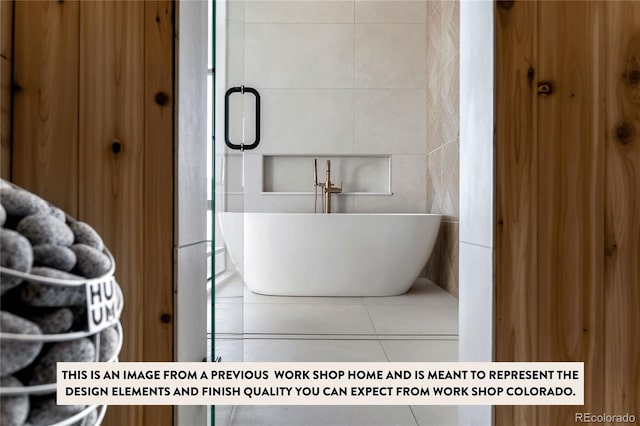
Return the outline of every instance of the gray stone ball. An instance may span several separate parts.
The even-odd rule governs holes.
[[[56,343],[51,347],[47,353],[36,361],[34,365],[31,378],[29,382],[30,385],[40,385],[56,382],[56,362],[91,362],[95,361],[95,347],[91,340],[84,338],[80,339]]]
[[[104,244],[102,239],[100,236],[91,226],[84,222],[74,221],[69,221],[67,224],[72,231],[75,237],[74,244],[85,244],[94,248],[101,252],[102,252],[104,248]]]
[[[66,216],[65,212],[61,209],[55,206],[50,206],[50,215],[59,220],[63,222],[66,222]]]
[[[33,426],[46,426],[61,422],[78,413],[87,407],[83,405],[57,405],[55,395],[52,397],[34,400],[28,418],[28,422]]]
[[[0,188],[0,202],[6,211],[7,215],[21,217],[32,215],[39,213],[48,213],[50,210],[49,204],[40,197],[25,190],[19,189],[15,189],[11,187]]]
[[[52,244],[41,244],[33,247],[33,260],[35,264],[37,264],[68,272],[72,270],[76,263],[76,255],[70,248],[63,246]]]
[[[54,217],[48,213],[39,213],[25,217],[18,224],[16,230],[25,236],[34,246],[42,244],[52,244],[64,246],[70,246],[73,242],[74,237],[72,232],[67,225]]]
[[[56,285],[31,282],[26,282],[22,288],[20,296],[22,301],[32,306],[49,307],[59,307],[84,304],[86,303],[85,285],[71,286]],[[32,274],[47,277],[68,280],[83,280],[85,279],[73,274],[46,267],[34,267],[31,272]]]
[[[100,332],[100,351],[99,360],[102,362],[110,360],[110,359],[118,353],[116,353],[118,345],[119,337],[118,333],[115,327],[110,327]]]
[[[70,306],[69,308],[73,314],[74,318],[72,329],[86,329],[88,324],[87,311],[86,303],[81,305]]]
[[[70,309],[65,307],[56,310],[52,312],[39,314],[32,314],[27,317],[28,319],[39,326],[43,334],[55,334],[64,333],[70,330],[72,327],[74,319],[74,315]]]
[[[78,274],[88,278],[96,278],[105,275],[111,267],[110,259],[103,253],[95,248],[85,244],[75,244],[70,248],[75,252],[77,260],[75,270]]]
[[[8,426],[20,426],[24,424],[29,413],[29,397],[26,393],[22,395],[10,396],[0,396],[0,424]],[[22,383],[14,377],[10,376],[8,377],[0,378],[0,387],[23,387]]]
[[[2,340],[0,343],[0,377],[4,377],[9,376],[27,366],[37,357],[42,348],[42,342],[30,342],[7,340]],[[0,311],[0,330],[5,333],[17,334],[42,335],[41,329],[35,324],[23,318],[5,311]]]
[[[28,240],[17,232],[8,229],[0,228],[0,264],[4,267],[21,272],[30,272],[33,264],[33,254],[32,247]],[[23,279],[3,275],[0,286],[0,294],[4,294],[8,290],[18,285]]]

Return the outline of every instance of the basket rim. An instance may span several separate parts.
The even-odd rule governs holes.
[[[106,414],[107,405],[89,405],[79,412],[70,417],[50,426],[68,426],[74,424],[74,423],[87,417],[90,412],[95,409],[98,410],[98,416],[95,425],[100,425],[102,422]]]
[[[4,332],[0,330],[0,341],[12,341],[25,342],[48,343],[74,340],[90,336],[114,325],[114,323],[108,323],[98,329],[77,331],[67,333],[45,334],[32,334],[10,333]],[[115,318],[119,321],[122,312],[124,307],[124,297],[121,289],[115,280],[114,280],[118,303],[116,307],[116,313]]]

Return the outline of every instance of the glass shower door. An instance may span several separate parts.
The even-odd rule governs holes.
[[[208,218],[212,243],[211,250],[211,298],[210,302],[211,360],[222,362],[243,362],[244,323],[243,319],[244,285],[242,277],[244,265],[244,228],[246,153],[259,144],[259,93],[250,87],[245,86],[238,71],[242,66],[232,52],[242,52],[243,37],[236,37],[244,32],[233,20],[233,14],[243,2],[235,1],[210,1],[210,64],[208,101],[211,142],[209,147],[210,197]],[[216,406],[211,409],[211,424],[228,424],[233,406]]]

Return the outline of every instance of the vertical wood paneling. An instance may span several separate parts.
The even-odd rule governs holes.
[[[536,27],[537,5],[533,2],[516,2],[512,4],[497,2],[496,10],[496,74],[501,77],[496,79],[496,101],[497,133],[496,158],[497,169],[496,210],[497,217],[496,236],[496,267],[499,272],[496,277],[496,336],[496,361],[535,361],[537,357],[537,289],[534,284],[537,278],[537,198],[530,195],[537,192],[537,174],[538,160],[536,146],[537,137],[536,52]],[[497,406],[495,413],[497,425],[536,425],[536,406]]]
[[[47,199],[73,215],[78,215],[78,76],[79,2],[30,2],[20,1],[15,3],[14,40],[14,81],[17,86],[14,92],[13,131],[13,179],[15,183],[40,194],[46,194]]]
[[[173,359],[173,324],[160,322],[161,314],[173,315],[173,7],[172,1],[126,2],[16,2],[15,80],[18,86],[13,114],[13,167],[15,181],[59,205],[73,215],[95,227],[115,256],[117,264],[116,276],[123,290],[126,304],[122,315],[124,341],[120,361],[169,361]],[[106,425],[171,425],[173,407],[113,406],[107,410]],[[2,20],[3,56],[6,44],[6,26]],[[2,16],[8,3],[2,2]]]
[[[173,282],[173,111],[173,5],[171,1],[145,2],[144,19],[145,45],[145,74],[144,165],[144,251],[146,259],[153,259],[144,263],[144,275],[147,288],[144,299],[145,304],[143,325],[144,361],[173,361],[173,321],[164,324],[160,320],[161,315],[169,314],[173,320],[173,288],[164,284]],[[144,410],[144,424],[155,425],[166,424],[173,416],[173,406],[146,406]]]
[[[144,144],[145,92],[144,75],[144,2],[81,2],[80,7],[80,58],[80,127],[79,178],[81,196],[79,210],[80,219],[91,223],[101,235],[114,254],[117,264],[116,277],[123,290],[125,302],[122,318],[124,330],[124,342],[120,357],[120,361],[140,361],[144,359],[144,303],[146,279],[143,273],[144,258]],[[142,425],[144,420],[142,407],[121,406],[110,408],[107,413],[108,423],[114,425]],[[120,152],[113,152],[113,143],[120,143]]]
[[[539,83],[548,81],[553,91],[549,95],[540,94],[538,105],[538,226],[537,230],[538,274],[537,278],[538,298],[538,361],[585,361],[585,406],[547,406],[538,408],[538,424],[551,425],[574,424],[574,413],[583,411],[599,413],[602,409],[603,361],[603,301],[604,253],[604,143],[604,104],[602,63],[603,2],[538,2]]]
[[[11,162],[11,83],[12,61],[13,9],[14,5],[13,1],[2,1],[0,4],[0,86],[1,90],[0,103],[0,177],[7,180],[10,180]]]
[[[640,223],[640,4],[631,2],[612,2],[606,4],[605,46],[606,50],[605,73],[607,103],[606,112],[606,235],[605,328],[604,354],[606,362],[605,384],[603,393],[605,400],[604,412],[613,413],[640,413],[640,341],[638,327],[640,323]]]
[[[537,277],[525,277],[526,285],[537,288],[537,312],[534,318],[511,316],[513,329],[537,325],[537,361],[585,361],[585,405],[577,407],[537,407],[537,416],[518,422],[507,416],[508,408],[496,408],[497,424],[573,424],[575,412],[622,414],[640,412],[640,341],[638,337],[640,294],[640,99],[640,2],[537,2],[537,28],[526,30],[538,41],[537,64],[537,83],[548,82],[553,93],[538,95],[537,116],[535,121],[538,164],[536,172],[537,190],[528,189],[524,195],[537,200],[537,217],[528,218],[536,224]],[[498,305],[508,304],[510,291],[501,282],[510,278],[508,239],[498,231]],[[507,191],[517,189],[519,181],[508,172],[511,162],[497,161],[499,210],[517,211],[504,201],[512,199]],[[505,109],[498,114],[497,153],[507,150],[510,139],[501,118],[510,114]],[[520,53],[517,47],[506,44],[498,51],[498,64],[504,61],[514,67]],[[509,328],[497,324],[497,351],[511,336]],[[496,81],[509,81],[511,68],[498,65]],[[524,268],[531,259],[523,257],[514,259]],[[528,122],[525,113],[513,118],[517,123]],[[497,42],[508,33],[499,28]],[[532,225],[524,221],[515,232]],[[499,88],[498,99],[506,95]],[[498,312],[509,308],[497,306]]]

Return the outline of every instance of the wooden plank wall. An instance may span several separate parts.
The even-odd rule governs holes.
[[[1,89],[0,104],[0,177],[7,180],[11,178],[11,88],[12,60],[13,10],[13,1],[2,1],[0,4],[0,85]]]
[[[623,412],[640,413],[640,309],[640,210],[640,4],[632,2],[612,2],[605,5],[605,29],[611,29],[605,40],[606,55],[603,62],[606,77],[604,85],[607,93],[605,147],[606,174],[605,223],[606,228],[605,247],[605,349],[604,353],[606,369],[604,388],[605,411],[613,413]]]
[[[120,361],[169,361],[173,358],[173,3],[169,1],[123,2],[38,2],[15,2],[14,82],[19,88],[14,94],[12,178],[18,184],[35,191],[77,217],[95,226],[116,258],[116,276],[124,292],[125,305],[122,317],[124,338]],[[169,425],[173,420],[172,406],[112,406],[107,410],[107,425]]]
[[[538,361],[585,361],[585,406],[539,407],[537,423],[546,425],[575,423],[574,413],[584,410],[598,414],[602,409],[602,304],[604,215],[603,120],[602,111],[604,106],[601,80],[603,75],[599,68],[602,53],[601,42],[602,2],[560,2],[540,2],[538,6],[538,24],[537,85],[549,81],[552,91],[549,95],[538,94],[537,145],[538,161],[537,292]]]
[[[29,2],[15,2],[14,38],[13,147],[12,176],[14,182],[44,196],[73,216],[78,217],[78,98],[79,90],[78,79],[79,3]]]
[[[640,89],[640,2],[496,2],[496,156],[496,231],[496,361],[585,361],[585,406],[496,407],[496,425],[573,425],[576,412],[619,414],[640,412],[640,340],[638,334],[640,294]]]
[[[536,61],[537,45],[535,30],[537,23],[537,7],[535,2],[521,2],[506,13],[501,11],[503,3],[499,2],[496,17],[496,33],[501,32],[501,36],[496,38],[496,75],[503,77],[495,79],[497,113],[501,114],[498,123],[519,123],[511,126],[496,125],[496,138],[498,142],[508,139],[511,143],[496,143],[496,179],[497,183],[509,182],[508,186],[499,187],[496,193],[498,224],[496,228],[496,270],[500,272],[496,278],[511,285],[498,287],[496,294],[496,358],[508,360],[537,361],[537,288],[529,283],[537,281],[537,254],[536,247],[538,200],[530,195],[537,193],[538,154],[535,143],[537,139],[537,98],[535,90],[533,65]],[[501,406],[497,414],[497,419],[510,425],[536,424],[536,407],[526,407]]]

